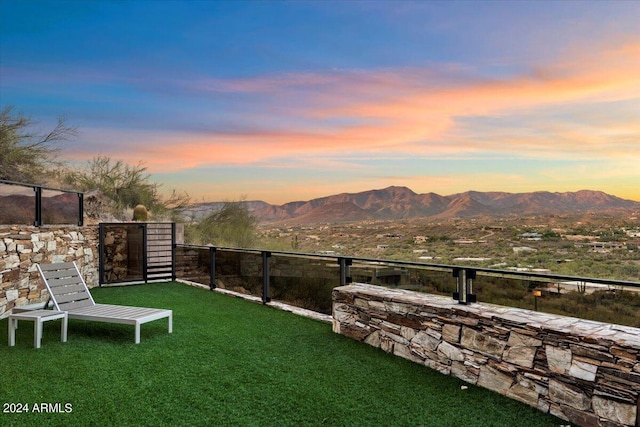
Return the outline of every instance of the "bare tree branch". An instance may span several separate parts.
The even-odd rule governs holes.
[[[28,182],[37,184],[48,182],[48,173],[54,168],[59,166],[63,163],[57,159],[61,149],[57,144],[70,140],[77,135],[76,127],[68,126],[65,119],[60,117],[55,127],[48,132],[43,133],[33,129],[36,123],[31,119],[13,111],[13,106],[7,106],[0,111],[0,179]]]

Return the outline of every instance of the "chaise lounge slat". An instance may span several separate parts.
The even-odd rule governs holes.
[[[83,300],[88,300],[88,293],[83,291],[81,292],[77,292],[59,295],[58,294],[57,301],[60,304],[77,301],[79,302]]]
[[[110,323],[129,324],[135,326],[135,335],[134,340],[137,345],[140,341],[140,325],[151,321],[168,318],[168,332],[172,334],[172,310],[127,306],[100,304],[95,303],[75,263],[58,263],[56,264],[46,264],[38,265],[38,269],[44,281],[56,309],[60,311],[67,311],[69,319],[75,319]]]
[[[49,285],[53,288],[61,286],[67,286],[77,284],[82,284],[82,282],[76,277],[68,277],[66,278],[59,278],[49,279]]]
[[[70,294],[77,293],[85,291],[85,289],[84,284],[80,283],[75,283],[77,284],[70,284],[65,286],[63,290],[65,294]]]

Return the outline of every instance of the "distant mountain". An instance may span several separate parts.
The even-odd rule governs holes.
[[[41,209],[42,215],[42,219],[45,224],[60,224],[77,223],[79,214],[79,200],[76,193],[64,193],[49,197],[43,196]],[[0,224],[33,224],[35,220],[35,195],[30,196],[14,194],[6,196],[0,196]]]
[[[311,200],[290,202],[282,205],[272,205],[262,201],[246,201],[248,208],[259,221],[265,223],[285,222],[292,224],[343,222],[419,218],[445,219],[489,216],[583,214],[589,212],[607,213],[640,211],[640,202],[627,200],[599,191],[586,190],[562,193],[543,191],[524,193],[490,192],[469,191],[462,193],[444,196],[433,193],[418,194],[405,187],[392,186],[387,188],[354,193],[343,193]],[[77,196],[72,193],[64,193],[43,199],[43,218],[47,224],[74,222],[78,212]],[[11,195],[0,197],[0,223],[33,223],[35,198],[31,196]],[[187,221],[198,220],[223,206],[225,202],[197,203],[182,212]]]
[[[436,219],[467,218],[486,216],[571,214],[591,212],[595,211],[600,212],[625,210],[640,211],[640,202],[626,200],[598,191],[585,190],[576,192],[551,192],[543,191],[527,193],[485,192],[472,191],[446,196],[442,196],[434,193],[418,194],[405,187],[392,186],[384,189],[371,190],[358,193],[344,193],[311,200],[286,203],[282,205],[271,205],[264,202],[250,202],[249,210],[262,222],[310,223],[400,219],[427,217]]]

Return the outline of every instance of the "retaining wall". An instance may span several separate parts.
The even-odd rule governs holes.
[[[48,226],[38,227],[22,225],[0,225],[0,316],[6,315],[13,307],[46,302],[48,296],[44,284],[40,278],[35,263],[76,262],[88,286],[92,287],[98,284],[98,226]]]
[[[640,426],[640,329],[481,303],[462,305],[450,298],[362,284],[354,284],[333,289],[333,327],[334,331],[468,382],[497,392],[581,426],[626,427]]]

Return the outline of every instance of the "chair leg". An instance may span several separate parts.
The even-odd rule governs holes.
[[[9,343],[8,343],[10,347],[15,346],[15,329],[17,329],[17,319],[13,319],[9,318],[8,327],[8,339]]]
[[[43,329],[41,319],[37,318],[34,323],[35,324],[34,329],[34,347],[37,349],[41,347],[42,329]]]
[[[63,342],[67,342],[68,319],[68,317],[67,316],[66,316],[62,318],[62,324],[61,329],[62,327],[61,334],[61,341]]]
[[[135,344],[139,344],[140,342],[140,323],[136,323],[135,326]]]

